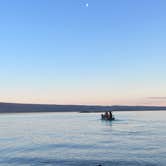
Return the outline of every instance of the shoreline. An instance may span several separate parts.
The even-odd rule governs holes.
[[[69,112],[86,113],[99,113],[108,111],[119,112],[123,112],[140,111],[166,111],[166,107],[154,106],[114,106],[108,106],[90,105],[58,105],[40,104],[28,104],[10,103],[0,103],[0,114],[5,113],[50,113],[60,113],[58,112],[65,113]]]

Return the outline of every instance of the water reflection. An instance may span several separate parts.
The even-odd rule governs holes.
[[[4,166],[13,165],[11,166],[34,165],[58,165],[65,166],[70,165],[75,166],[101,164],[105,166],[110,165],[124,165],[125,162],[128,165],[144,165],[148,164],[153,165],[164,165],[166,161],[164,154],[166,147],[165,141],[166,137],[166,129],[165,131],[166,123],[166,112],[128,112],[124,113],[120,112],[115,114],[115,121],[104,121],[100,119],[100,114],[76,114],[78,113],[56,114],[52,113],[44,114],[8,114],[0,116],[0,152],[1,156],[0,161],[0,165]]]

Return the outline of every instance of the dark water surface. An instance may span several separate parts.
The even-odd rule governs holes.
[[[166,112],[159,111],[161,112],[123,112],[115,113],[116,120],[112,122],[100,121],[100,114],[59,113],[41,113],[19,114],[0,114],[0,166],[59,166],[95,166],[99,164],[103,166],[124,166],[122,165],[130,166],[166,166]]]

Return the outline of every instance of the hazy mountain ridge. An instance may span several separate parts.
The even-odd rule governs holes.
[[[42,104],[28,104],[10,103],[0,103],[0,113],[13,113],[38,112],[95,112],[114,111],[139,111],[148,110],[166,110],[166,107],[154,106],[100,106],[80,105],[60,105]]]

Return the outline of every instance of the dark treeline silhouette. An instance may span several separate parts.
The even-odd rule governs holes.
[[[40,104],[27,104],[9,103],[0,103],[0,113],[13,113],[38,112],[83,112],[81,113],[90,112],[96,112],[115,111],[153,111],[166,110],[166,107],[154,106],[98,106],[76,105],[58,105]]]

